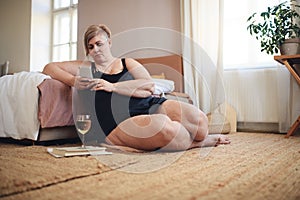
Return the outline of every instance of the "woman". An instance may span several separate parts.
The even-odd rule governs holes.
[[[83,61],[54,62],[46,65],[42,72],[48,75],[80,90],[90,90],[95,91],[95,109],[99,123],[106,137],[105,139],[107,143],[117,145],[130,147],[143,150],[154,150],[158,149],[175,151],[204,146],[211,146],[230,143],[229,139],[222,135],[208,135],[208,121],[206,115],[193,105],[173,100],[168,100],[164,98],[153,97],[154,85],[148,72],[140,63],[130,58],[122,59],[114,57],[111,52],[111,31],[104,25],[91,25],[86,31],[84,37],[84,45],[87,56],[91,56],[95,62],[88,62],[92,69],[93,79],[89,79],[77,76],[79,68],[83,65]]]

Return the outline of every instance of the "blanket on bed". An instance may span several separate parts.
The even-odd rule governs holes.
[[[70,126],[74,125],[73,115],[72,110],[72,88],[69,86],[57,80],[53,79],[45,79],[38,87],[40,94],[39,109],[38,116],[41,124],[41,128],[48,128],[66,126]]]
[[[44,79],[50,78],[50,77],[41,73],[35,72],[21,72],[11,75],[4,76],[0,78],[0,94],[1,98],[0,109],[0,137],[11,137],[15,139],[28,139],[37,140],[40,124],[37,113],[38,111],[38,103],[39,91],[37,87]]]

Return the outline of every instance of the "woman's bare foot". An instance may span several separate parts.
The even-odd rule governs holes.
[[[203,141],[199,142],[193,142],[191,146],[191,148],[200,147],[211,147],[215,146],[215,147],[221,144],[230,144],[231,142],[229,138],[225,135],[221,134],[209,134]]]
[[[231,141],[230,140],[228,137],[222,134],[212,134],[210,135],[206,135],[208,136],[204,139],[202,147],[211,146],[217,146],[221,144],[230,144]]]

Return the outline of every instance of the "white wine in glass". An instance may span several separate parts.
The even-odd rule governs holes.
[[[90,130],[91,126],[91,119],[90,115],[77,115],[76,118],[76,128],[79,133],[82,134],[82,148],[85,148],[85,142],[84,137],[86,133]]]

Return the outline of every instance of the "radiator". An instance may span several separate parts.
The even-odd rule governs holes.
[[[300,114],[300,87],[285,67],[278,65],[278,67],[257,69],[228,70],[224,72],[224,85],[226,97],[226,101],[236,109],[237,115],[237,130],[258,131],[258,130],[272,132],[287,132],[290,127],[298,117]]]
[[[277,79],[278,73],[276,68],[268,68],[264,69],[252,69],[234,70],[224,71],[224,85],[226,96],[226,101],[230,104],[236,109],[237,113],[237,118],[238,124],[244,123],[243,126],[248,123],[249,124],[256,124],[271,123],[274,128],[274,124],[278,123],[278,111],[279,113],[278,106],[279,102],[278,97],[279,93],[277,85],[278,83]]]

